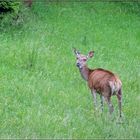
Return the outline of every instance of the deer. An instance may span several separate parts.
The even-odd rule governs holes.
[[[108,70],[100,68],[91,69],[89,68],[88,67],[86,63],[87,63],[88,59],[92,58],[94,55],[94,51],[90,51],[87,56],[80,53],[77,49],[73,48],[74,52],[76,56],[76,65],[78,68],[82,77],[85,81],[87,81],[89,89],[91,90],[91,93],[93,97],[93,101],[95,109],[96,111],[97,109],[97,94],[101,95],[100,96],[101,102],[101,111],[103,112],[104,99],[107,102],[109,110],[109,114],[112,114],[114,110],[114,109],[113,105],[111,101],[111,97],[114,95],[116,95],[118,100],[119,113],[119,117],[122,117],[122,83],[118,76],[112,72]]]
[[[33,0],[23,0],[24,3],[27,7],[31,7],[33,2]]]

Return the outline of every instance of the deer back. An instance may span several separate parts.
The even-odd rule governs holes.
[[[100,69],[95,69],[91,72],[89,76],[88,81],[89,88],[93,90],[93,89],[100,93],[109,94],[106,96],[108,96],[114,93],[115,92],[117,92],[121,87],[121,82],[117,76],[113,73],[109,71],[102,69],[98,68]]]

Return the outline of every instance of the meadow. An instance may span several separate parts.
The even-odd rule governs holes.
[[[129,139],[136,138],[140,138],[140,50],[140,14],[136,9],[124,4],[112,2],[55,2],[51,3],[42,1],[33,3],[32,8],[25,8],[17,21],[11,25],[5,25],[0,31],[0,138],[75,138],[81,138],[85,139],[94,138],[118,139],[123,138]],[[102,68],[110,70],[118,74],[123,84],[123,118],[122,123],[118,123],[118,108],[117,99],[114,95],[112,98],[115,109],[111,120],[108,114],[108,109],[106,103],[104,113],[94,111],[92,96],[86,82],[82,79],[76,65],[76,59],[72,49],[73,47],[77,48],[82,53],[87,55],[90,50],[95,50],[95,56],[88,63],[89,68]]]

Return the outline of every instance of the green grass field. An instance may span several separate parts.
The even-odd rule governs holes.
[[[140,16],[137,12],[133,12],[126,6],[119,3],[97,2],[67,2],[55,3],[39,2],[33,4],[32,9],[25,9],[24,13],[19,20],[20,23],[5,27],[0,34],[0,138],[86,138],[140,138]],[[115,109],[111,119],[109,116],[106,103],[104,113],[94,112],[93,102],[91,94],[86,83],[81,77],[76,65],[76,61],[75,56],[72,50],[73,46],[78,49],[85,55],[91,50],[95,50],[95,56],[88,63],[89,68],[96,68],[101,67],[112,71],[118,74],[123,84],[123,123],[118,123],[118,108],[117,99],[114,95],[112,99]]]

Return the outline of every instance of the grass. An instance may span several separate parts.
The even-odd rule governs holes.
[[[0,36],[0,122],[0,138],[85,138],[134,138],[140,138],[140,103],[140,84],[140,46],[140,19],[138,14],[123,9],[121,3],[89,2],[85,3],[81,2],[66,2],[56,3],[38,2],[33,5],[32,9],[26,9],[21,24],[9,26],[2,30]],[[94,112],[92,97],[85,81],[81,78],[78,70],[75,65],[75,57],[71,47],[79,49],[82,53],[86,54],[91,50],[95,50],[95,57],[88,62],[88,67],[93,68],[100,67],[111,70],[119,75],[123,84],[123,123],[118,125],[118,112],[117,99],[114,97],[112,98],[115,109],[112,122],[107,114],[107,105],[105,105],[105,110],[102,115],[98,112]]]

